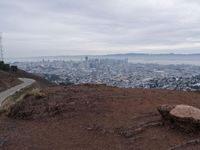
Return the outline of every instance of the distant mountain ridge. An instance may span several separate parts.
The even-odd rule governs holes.
[[[160,53],[156,54],[146,53],[126,53],[122,54],[109,54],[104,56],[127,56],[125,55],[131,56],[136,55],[136,56],[140,55],[151,56],[170,56],[168,55],[173,56],[194,56],[192,55],[196,56],[199,55],[200,57],[200,53],[185,54],[173,53],[166,53],[164,54]]]
[[[81,61],[85,60],[85,58],[86,56],[90,59],[128,59],[129,62],[138,63],[147,63],[166,64],[185,64],[196,65],[200,65],[200,53],[186,54],[177,54],[173,53],[159,54],[137,53],[125,53],[123,54],[116,54],[98,55],[74,55],[52,56],[47,56],[20,58],[7,59],[7,62],[10,62],[16,65],[15,63],[18,62],[37,62],[47,60],[52,61],[56,60],[54,61]]]
[[[114,54],[110,54],[94,55],[61,55],[49,56],[51,55],[47,56],[49,55],[45,56],[41,56],[27,57],[13,58],[13,59],[23,59],[34,58],[47,58],[62,57],[83,57],[87,56],[92,57],[96,57],[111,56],[116,56],[131,55],[137,55],[135,56],[139,55],[152,56],[156,55],[155,56],[161,55],[164,56],[166,55],[167,56],[171,55],[172,56],[176,55],[177,56],[189,56],[196,55],[200,55],[200,53],[194,53],[188,54],[184,53],[186,54],[182,53],[184,54],[178,53],[112,53]],[[11,57],[7,59],[12,59]]]

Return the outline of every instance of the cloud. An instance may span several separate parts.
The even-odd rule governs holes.
[[[200,21],[200,10],[199,8],[200,2],[197,0],[147,0],[75,0],[26,0],[0,0],[0,29],[3,33],[3,42],[7,57],[21,57],[28,56],[51,55],[67,55],[90,54],[122,53],[127,52],[137,52],[160,53],[174,52],[195,53],[199,52],[200,44],[200,31],[199,27]]]

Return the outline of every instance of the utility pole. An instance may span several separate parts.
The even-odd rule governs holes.
[[[0,61],[4,61],[3,49],[2,38],[2,32],[0,32]]]

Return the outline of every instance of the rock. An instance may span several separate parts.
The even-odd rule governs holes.
[[[167,105],[162,105],[157,108],[158,111],[164,119],[170,119],[170,118],[169,114],[171,110],[175,108],[175,106],[173,105],[169,105],[165,104]]]
[[[185,122],[189,122],[190,121],[194,123],[199,123],[200,125],[200,109],[196,108],[192,106],[184,105],[177,105],[175,108],[170,111],[170,116],[172,116],[172,117],[177,119],[177,120]]]
[[[159,112],[164,120],[170,120],[170,122],[179,127],[188,130],[195,130],[200,129],[200,109],[196,108],[192,106],[186,105],[175,105],[177,106],[169,105],[162,105],[157,108]]]

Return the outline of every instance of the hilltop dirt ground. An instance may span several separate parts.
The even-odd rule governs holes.
[[[171,150],[195,150],[200,149],[199,139],[200,134],[196,133],[188,133],[178,130],[167,125],[163,125],[160,116],[155,108],[161,104],[188,104],[200,108],[200,94],[196,93],[164,90],[124,89],[109,87],[102,85],[78,85],[80,86],[56,87],[52,87],[35,94],[27,95],[24,100],[11,107],[11,111],[8,115],[2,115],[0,119],[0,149],[11,150]]]
[[[21,83],[22,82],[18,80],[15,76],[11,74],[6,72],[0,71],[0,92],[7,89],[12,87],[16,85]]]

